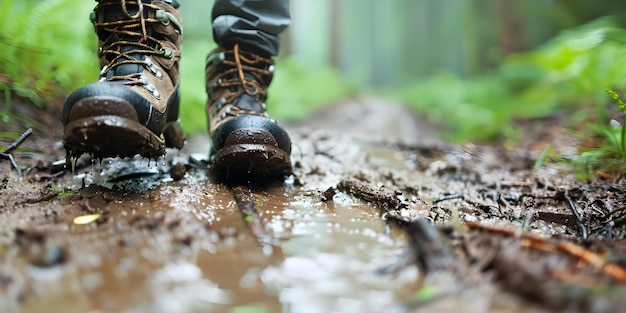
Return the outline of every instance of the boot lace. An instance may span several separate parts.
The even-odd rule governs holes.
[[[265,101],[267,97],[267,93],[266,89],[273,75],[274,67],[272,60],[258,55],[241,51],[239,45],[235,44],[232,52],[234,60],[229,60],[224,58],[221,62],[227,69],[216,75],[216,81],[212,86],[223,88],[225,92],[224,96],[218,101],[217,106],[213,112],[216,113],[226,106],[224,113],[218,117],[218,121],[230,116],[238,116],[244,114],[249,114],[267,117]],[[235,104],[237,99],[244,94],[254,97],[260,108],[243,108]],[[226,51],[227,54],[232,51]]]
[[[150,56],[162,56],[170,59],[174,53],[169,49],[159,47],[158,39],[149,34],[149,28],[151,24],[160,23],[166,24],[175,18],[158,7],[149,3],[145,3],[141,0],[133,1],[120,0],[121,9],[126,18],[113,21],[98,22],[92,17],[94,27],[98,33],[103,32],[108,35],[102,42],[98,55],[109,61],[102,69],[100,73],[101,81],[125,80],[127,85],[143,85],[158,98],[158,90],[148,83],[146,78],[140,73],[118,76],[107,77],[109,72],[113,72],[122,65],[137,64],[142,66],[160,79],[163,75],[151,60]],[[146,18],[144,8],[156,10],[156,18]],[[136,14],[131,14],[128,5],[137,5],[137,10]],[[95,11],[104,6],[116,4],[104,2],[97,5]],[[173,23],[179,24],[178,20]]]

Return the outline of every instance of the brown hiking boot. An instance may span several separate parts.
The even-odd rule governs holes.
[[[286,131],[277,124],[275,120],[268,118],[265,101],[267,96],[266,90],[273,78],[274,64],[272,60],[253,53],[240,50],[238,44],[231,50],[218,48],[207,56],[206,72],[207,82],[206,88],[208,96],[207,115],[209,122],[209,131],[212,142],[211,152],[212,170],[223,178],[230,179],[252,179],[274,177],[283,177],[292,173],[290,157],[291,141]]]
[[[179,67],[182,31],[181,18],[172,1],[119,1],[100,0],[91,15],[92,22],[99,38],[100,80],[80,88],[69,95],[65,102],[62,117],[64,128],[63,142],[69,157],[79,156],[83,153],[91,153],[95,158],[114,157],[130,157],[137,154],[151,158],[165,154],[165,147],[181,148],[184,143],[184,136],[178,120],[179,94]]]

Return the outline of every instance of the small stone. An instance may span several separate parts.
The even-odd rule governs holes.
[[[327,190],[322,193],[322,200],[323,202],[332,201],[335,194],[337,194],[337,189],[334,187],[329,187]]]
[[[184,164],[179,162],[173,165],[170,170],[170,177],[176,181],[180,180],[185,176],[186,172],[186,168]]]

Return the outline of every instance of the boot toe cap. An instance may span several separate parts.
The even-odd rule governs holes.
[[[212,136],[212,141],[214,146],[214,150],[218,150],[229,144],[269,144],[273,145],[289,154],[291,151],[291,141],[289,136],[286,131],[273,120],[269,118],[255,115],[242,115],[233,118],[221,125]],[[273,138],[272,142],[259,142],[259,140],[264,140],[265,136],[259,136],[260,133],[269,133]],[[237,130],[237,136],[229,136]],[[229,141],[236,140],[236,143]]]

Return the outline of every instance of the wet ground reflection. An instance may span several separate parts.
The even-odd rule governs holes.
[[[418,288],[417,270],[412,266],[393,274],[383,274],[383,270],[396,264],[406,250],[406,239],[403,232],[383,222],[378,209],[341,193],[335,195],[333,201],[323,202],[319,190],[310,190],[284,185],[256,193],[256,208],[265,228],[273,238],[273,245],[262,245],[251,233],[235,202],[232,189],[220,184],[214,184],[202,171],[194,171],[179,182],[164,178],[166,171],[152,164],[150,177],[134,177],[111,182],[110,173],[123,173],[124,169],[77,174],[73,181],[77,184],[86,177],[101,184],[78,188],[77,201],[68,207],[66,227],[75,246],[71,250],[73,263],[57,271],[55,278],[58,289],[39,293],[43,296],[30,299],[23,310],[36,312],[53,307],[58,312],[76,311],[129,312],[381,312],[414,295]],[[100,220],[84,225],[73,225],[72,218],[85,212],[103,215]],[[38,273],[32,277],[46,277]]]
[[[393,277],[386,274],[380,274],[380,270],[394,264],[403,252],[406,244],[401,232],[386,226],[380,219],[378,209],[350,199],[342,194],[336,195],[338,201],[331,203],[323,203],[311,192],[296,190],[284,192],[284,188],[277,188],[261,196],[266,200],[257,207],[262,213],[264,222],[268,229],[280,242],[270,253],[259,245],[245,228],[238,213],[226,208],[217,214],[212,228],[219,233],[229,232],[233,236],[219,242],[215,247],[198,250],[196,261],[206,279],[214,283],[227,294],[230,302],[215,306],[216,310],[241,307],[252,307],[269,312],[329,312],[333,311],[350,312],[379,312],[416,290],[416,272],[409,269]]]

